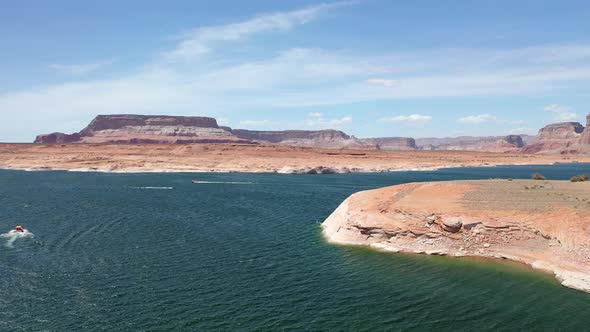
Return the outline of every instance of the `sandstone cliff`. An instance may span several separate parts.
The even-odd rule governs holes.
[[[582,134],[581,138],[580,139],[580,144],[586,146],[590,146],[590,114],[588,114],[586,118],[587,122],[586,123],[586,128]]]
[[[379,138],[372,138],[362,139],[361,141],[368,144],[376,145],[378,149],[383,150],[417,150],[416,142],[413,138],[403,137],[381,137]]]
[[[564,286],[590,292],[590,183],[572,183],[568,181],[497,180],[412,183],[356,193],[344,201],[322,224],[324,234],[330,241],[342,244],[363,245],[394,252],[422,253],[435,255],[474,256],[509,259],[529,264],[535,268],[553,272]]]
[[[566,153],[569,151],[572,153],[580,152],[580,146],[585,136],[589,134],[587,129],[585,134],[585,129],[579,122],[564,122],[562,123],[551,124],[540,129],[537,137],[530,145],[526,146],[523,150],[524,153]]]
[[[40,143],[53,144],[57,143],[61,144],[79,142],[82,136],[78,133],[70,134],[72,135],[56,132],[55,133],[38,135],[35,139],[34,143]]]
[[[234,143],[253,144],[254,142],[240,139],[218,126],[215,119],[206,117],[174,116],[154,115],[154,116],[122,114],[115,115],[99,115],[93,119],[89,125],[78,133],[69,135],[61,133],[56,133],[37,136],[35,143],[70,143],[74,142],[83,143]]]
[[[418,148],[425,150],[443,150],[466,151],[479,151],[502,152],[514,152],[519,150],[526,145],[525,140],[531,139],[526,135],[510,135],[506,136],[492,136],[486,137],[466,136],[442,138],[419,138],[415,140]]]
[[[241,129],[232,129],[228,127],[223,127],[227,130],[239,138],[253,141],[261,143],[268,143],[293,146],[338,149],[377,149],[376,144],[365,142],[338,130],[319,130],[315,131],[299,130],[269,131],[257,131]]]

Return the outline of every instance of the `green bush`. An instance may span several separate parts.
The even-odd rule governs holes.
[[[546,180],[545,176],[541,175],[543,174],[537,173],[533,173],[531,177],[532,177],[533,180]]]
[[[578,175],[571,178],[570,181],[573,182],[581,182],[588,181],[589,179],[588,175],[584,174],[580,175]]]

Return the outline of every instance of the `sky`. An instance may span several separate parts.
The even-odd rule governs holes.
[[[532,1],[411,0],[293,1],[260,0],[172,1],[61,1],[2,0],[0,6],[0,142],[31,142],[37,134],[59,131],[68,133],[80,131],[96,114],[159,114],[215,117],[221,125],[256,130],[315,129],[338,129],[359,137],[411,136],[418,137],[477,135],[533,134],[549,122],[582,121],[590,109],[590,2],[584,0]]]

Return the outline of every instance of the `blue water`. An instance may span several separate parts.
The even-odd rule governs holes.
[[[508,263],[384,253],[363,248],[339,246],[326,243],[321,236],[320,224],[351,192],[413,181],[500,178],[528,178],[532,172],[540,172],[551,179],[564,179],[590,170],[588,163],[564,165],[451,169],[429,172],[299,176],[271,174],[123,174],[0,171],[0,234],[21,223],[34,234],[35,238],[17,239],[9,249],[0,238],[0,331],[220,331],[266,331],[337,330],[360,331],[393,330],[588,330],[590,325],[590,295],[562,287],[551,276]],[[194,178],[218,183],[192,184]]]

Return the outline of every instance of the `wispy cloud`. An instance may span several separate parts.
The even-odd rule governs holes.
[[[238,59],[230,56],[224,47],[231,47],[230,42],[243,41],[259,34],[286,32],[317,19],[325,13],[349,3],[343,2],[322,4],[292,11],[262,15],[240,22],[223,25],[197,28],[182,36],[179,41],[164,54],[154,54],[150,63],[138,64],[136,69],[109,79],[79,80],[15,91],[6,91],[0,95],[0,113],[11,116],[12,124],[22,118],[23,127],[17,127],[6,122],[0,125],[0,136],[17,135],[26,128],[27,132],[47,130],[69,130],[62,123],[88,120],[97,113],[170,113],[192,115],[215,115],[220,113],[238,123],[241,112],[349,104],[370,101],[513,95],[518,96],[537,95],[549,91],[555,95],[570,88],[590,85],[590,44],[581,43],[498,49],[431,49],[426,51],[368,54],[347,50],[330,50],[300,47],[274,49],[252,58],[246,56]],[[331,119],[318,115],[304,121],[310,126],[323,127],[344,126],[352,124],[352,116]],[[414,114],[381,119],[386,123],[427,123],[433,119],[430,115]],[[88,73],[105,67],[80,65],[55,65],[55,69],[68,70],[72,73]],[[550,111],[562,119],[571,119],[575,113]],[[33,127],[26,119],[36,117],[38,127]],[[199,62],[186,61],[198,57]],[[199,57],[207,53],[215,56]]]
[[[246,21],[224,25],[200,27],[184,34],[175,49],[168,51],[163,55],[170,60],[185,60],[196,57],[210,52],[212,44],[218,42],[224,42],[241,40],[258,33],[291,30],[296,26],[305,24],[318,17],[321,12],[334,8],[349,4],[349,2],[334,2],[332,3],[324,3],[293,11],[273,13],[261,15]]]
[[[305,121],[305,125],[312,128],[317,129],[345,129],[349,127],[353,122],[353,118],[349,116],[341,117],[343,118],[330,119],[326,119],[322,113],[317,112],[313,112],[309,114],[309,118]]]
[[[557,121],[571,121],[575,120],[579,117],[576,113],[572,112],[570,108],[566,106],[557,104],[551,104],[544,107],[544,110],[553,113],[553,119]]]
[[[489,114],[482,114],[480,115],[472,115],[464,117],[457,119],[457,122],[463,124],[480,124],[484,123],[493,122],[497,120],[497,117],[493,115]]]
[[[412,124],[420,123],[424,123],[431,122],[432,120],[432,116],[426,115],[416,114],[413,114],[409,115],[402,115],[393,117],[383,118],[379,119],[378,122],[387,123],[414,123]]]
[[[72,75],[80,75],[87,74],[93,72],[110,65],[114,63],[114,59],[109,59],[111,60],[107,60],[89,63],[79,64],[50,64],[48,67],[57,71],[63,72]]]

